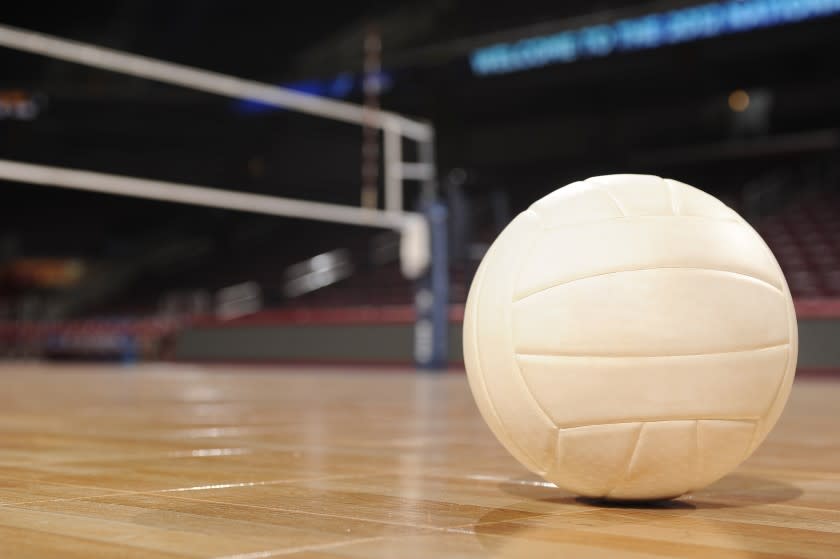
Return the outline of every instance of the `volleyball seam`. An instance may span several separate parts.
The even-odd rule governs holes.
[[[627,273],[663,270],[675,270],[701,272],[709,272],[733,275],[743,279],[752,280],[774,290],[781,295],[784,295],[784,290],[763,279],[740,272],[730,270],[711,268],[705,268],[685,266],[654,266],[652,267],[638,268],[614,270],[603,272],[569,280],[543,287],[535,291],[529,292],[513,300],[513,303],[517,303],[534,295],[559,287],[566,285],[599,277]]]

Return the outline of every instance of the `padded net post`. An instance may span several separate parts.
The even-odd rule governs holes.
[[[416,319],[414,337],[414,356],[417,367],[432,370],[443,370],[447,367],[449,349],[448,312],[449,291],[447,209],[443,203],[437,200],[424,203],[420,210],[428,224],[430,255],[429,264],[415,282],[415,299]]]

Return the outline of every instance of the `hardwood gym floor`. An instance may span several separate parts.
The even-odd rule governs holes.
[[[723,558],[840,557],[840,378],[798,378],[785,414],[768,440],[741,468],[714,485],[676,501],[647,506],[602,506],[578,500],[533,476],[506,454],[484,425],[472,401],[464,375],[330,369],[215,367],[172,365],[118,367],[95,365],[52,366],[0,364],[0,558],[203,557],[253,559],[279,556],[325,558],[536,557],[569,558],[674,557]]]

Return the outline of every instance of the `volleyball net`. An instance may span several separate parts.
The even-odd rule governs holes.
[[[416,282],[423,304],[418,306],[417,339],[422,347],[415,351],[421,364],[439,362],[442,349],[434,349],[432,340],[445,339],[446,291],[445,252],[445,219],[439,207],[433,214],[407,211],[403,193],[408,181],[419,183],[422,199],[433,201],[436,197],[436,175],[433,125],[385,110],[305,93],[287,88],[12,27],[0,24],[0,46],[32,54],[180,87],[377,130],[382,133],[382,207],[366,207],[322,202],[246,192],[233,186],[227,189],[100,172],[96,170],[37,164],[0,158],[0,179],[22,183],[100,193],[274,216],[394,230],[400,234],[399,258],[401,270],[405,277]],[[403,151],[403,141],[415,142],[416,161],[405,161]]]

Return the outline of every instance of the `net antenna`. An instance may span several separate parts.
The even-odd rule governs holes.
[[[273,85],[60,38],[0,24],[0,46],[92,67],[237,99],[251,101],[324,118],[382,130],[384,143],[384,209],[321,203],[185,184],[4,160],[0,160],[0,178],[26,183],[243,211],[255,213],[393,229],[401,232],[401,269],[408,278],[416,278],[428,268],[431,257],[427,224],[421,215],[404,210],[402,199],[404,180],[419,180],[425,197],[433,197],[437,188],[434,155],[434,129],[431,124],[386,111],[303,93]],[[402,138],[418,142],[418,162],[405,162],[402,158]]]

